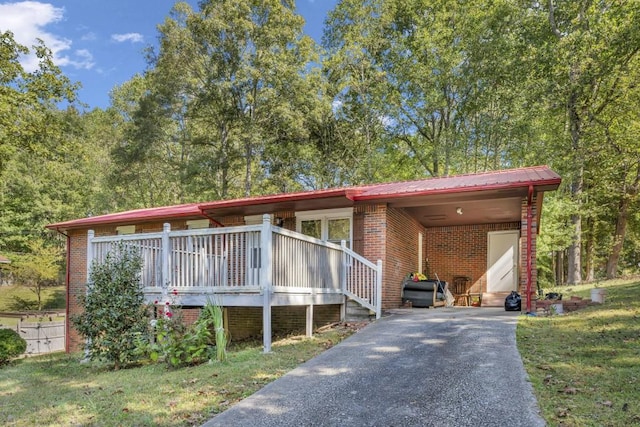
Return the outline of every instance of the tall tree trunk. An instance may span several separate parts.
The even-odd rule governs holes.
[[[607,260],[606,269],[606,278],[611,279],[616,278],[618,265],[626,233],[630,203],[637,196],[640,182],[640,164],[636,166],[636,176],[632,185],[623,190],[622,197],[620,201],[614,237],[614,244]]]
[[[560,286],[564,285],[565,281],[564,279],[565,275],[564,260],[564,251],[556,251],[556,260],[555,265],[556,263],[555,274],[555,282],[556,286]]]
[[[586,282],[591,282],[595,281],[595,268],[594,264],[595,252],[595,237],[594,222],[588,219],[587,224],[588,234],[585,245],[585,260]]]
[[[571,215],[571,224],[574,234],[572,243],[568,248],[567,254],[568,268],[567,284],[580,284],[582,280],[581,253],[582,235],[582,218],[579,212]],[[571,186],[571,193],[576,203],[580,203],[580,197],[582,193],[583,177],[583,167],[580,165],[578,175],[574,179],[574,181]]]

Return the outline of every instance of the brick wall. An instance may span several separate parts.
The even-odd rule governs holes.
[[[424,234],[425,229],[418,221],[401,209],[387,208],[387,223],[386,256],[383,268],[383,308],[398,307],[402,304],[401,298],[402,282],[407,274],[418,271],[418,256],[419,232]]]
[[[426,227],[425,245],[426,267],[428,277],[435,277],[436,273],[440,279],[451,283],[454,276],[460,275],[472,277],[472,292],[486,292],[486,282],[488,233],[492,231],[520,230],[520,222],[512,222],[510,223],[488,224],[439,227]]]
[[[537,196],[533,195],[531,211],[532,221],[531,246],[531,295],[527,295],[527,265],[528,261],[527,250],[527,244],[528,210],[527,199],[523,200],[521,207],[521,224],[522,224],[520,245],[520,281],[519,292],[522,297],[522,310],[526,312],[527,304],[527,298],[533,297],[531,301],[531,311],[536,312],[537,278],[536,249],[538,224],[537,223]]]
[[[228,323],[227,326],[231,339],[241,340],[249,338],[258,338],[262,339],[262,307],[226,307]],[[304,333],[306,328],[306,306],[277,306],[272,308],[272,331],[274,335],[279,335],[293,333]],[[314,306],[313,327],[314,329],[340,320],[340,305],[324,305],[320,306]]]

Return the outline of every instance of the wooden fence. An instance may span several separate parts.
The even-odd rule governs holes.
[[[18,323],[14,326],[0,326],[6,328],[10,328],[16,330],[27,343],[26,355],[34,355],[50,353],[65,350],[66,319],[64,319],[64,313],[50,312],[43,313],[33,312],[12,312],[10,313],[0,313],[0,318],[16,318]],[[64,320],[56,320],[62,317]],[[30,318],[36,318],[31,321]]]

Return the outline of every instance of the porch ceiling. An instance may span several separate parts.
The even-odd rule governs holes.
[[[490,223],[517,222],[521,220],[521,205],[523,197],[526,197],[526,192],[511,190],[504,191],[476,192],[472,193],[449,195],[437,195],[413,198],[389,203],[389,207],[402,208],[408,212],[425,227],[464,225]]]

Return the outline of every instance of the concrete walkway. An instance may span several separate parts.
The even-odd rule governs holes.
[[[525,427],[544,426],[515,345],[515,327],[518,313],[491,308],[460,308],[400,310],[371,324],[343,342],[304,364],[207,422],[205,427],[222,426],[521,426]]]

